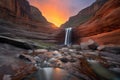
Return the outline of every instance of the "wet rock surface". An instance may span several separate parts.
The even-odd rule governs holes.
[[[19,58],[18,59],[18,55],[23,54],[24,50],[25,52],[26,50],[18,48],[15,47],[7,44],[0,43],[0,80],[20,80],[27,75],[37,70],[35,69],[37,68],[35,68],[33,63],[31,62],[25,61]]]
[[[108,79],[113,78],[113,80],[116,78],[120,79],[118,78],[119,77],[114,74],[117,74],[115,73],[120,74],[119,71],[120,65],[119,54],[115,54],[114,51],[112,54],[112,52],[110,53],[109,51],[97,50],[100,46],[98,44],[96,50],[95,50],[88,48],[89,45],[85,46],[89,49],[85,50],[87,49],[82,49],[81,46],[83,45],[76,45],[75,47],[71,46],[65,47],[58,47],[58,50],[56,46],[56,50],[52,49],[47,51],[47,52],[40,53],[40,54],[38,53],[37,57],[39,61],[38,60],[38,64],[36,64],[37,68],[46,67],[53,67],[57,68],[55,67],[61,68],[67,71],[71,74],[75,76],[80,79],[87,80],[99,80],[103,79],[110,80]],[[112,75],[112,77],[108,78],[107,75]],[[111,47],[113,46],[107,45],[107,46]],[[116,47],[118,48],[119,47],[115,46]],[[102,71],[103,69],[103,73]],[[38,65],[39,64],[41,65]],[[96,65],[98,66],[95,66]],[[102,70],[99,70],[100,69]]]
[[[119,46],[104,45],[104,47],[97,45],[97,48],[94,50],[90,48],[89,49],[89,44],[88,42],[86,46],[82,45],[61,46],[56,46],[55,45],[56,49],[52,49],[52,47],[47,49],[37,49],[33,51],[32,50],[28,50],[20,49],[10,45],[6,44],[0,44],[4,46],[0,46],[1,52],[0,60],[1,58],[0,65],[0,78],[4,80],[5,79],[20,80],[28,75],[32,73],[37,69],[39,69],[47,67],[60,68],[65,70],[72,75],[80,79],[87,80],[99,80],[103,79],[108,80],[110,79],[106,76],[108,75],[112,75],[113,80],[115,79],[113,78],[118,78],[119,80],[118,76],[120,67],[120,61],[119,56],[120,58],[119,50]],[[114,50],[113,51],[109,51],[109,48],[110,46],[110,50]],[[117,51],[117,54],[114,52]],[[85,46],[84,47],[84,48],[81,47]],[[117,75],[115,75],[116,73]],[[102,70],[99,70],[100,69]]]

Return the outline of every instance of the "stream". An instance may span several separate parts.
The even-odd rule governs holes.
[[[85,51],[83,55],[82,53],[78,54],[80,55],[76,54],[75,53],[77,53],[73,48],[73,50],[68,48],[67,50],[68,50],[67,52],[73,53],[72,55],[71,57],[71,55],[71,54],[66,54],[70,56],[70,57],[66,56],[69,58],[64,58],[62,59],[63,63],[61,64],[65,64],[64,62],[68,63],[67,62],[69,61],[71,65],[72,63],[73,65],[73,62],[71,62],[67,59],[70,59],[73,55],[74,53],[74,58],[76,58],[80,63],[76,63],[81,65],[77,66],[77,72],[81,73],[85,76],[77,75],[79,76],[75,77],[76,76],[75,74],[73,70],[73,73],[66,72],[68,71],[66,70],[65,69],[64,71],[65,67],[63,67],[64,69],[57,68],[52,68],[55,66],[50,67],[46,67],[38,69],[38,71],[30,75],[23,79],[24,80],[120,80],[120,77],[107,69],[103,66],[104,62],[105,63],[104,59],[103,59],[98,55],[96,56],[97,53],[93,54],[85,54],[86,53],[91,53],[86,51]],[[64,45],[67,46],[71,45],[72,42],[71,37],[72,32],[72,28],[66,28],[65,31],[65,38]],[[61,55],[59,52],[61,51],[59,49],[58,53],[56,50],[55,52],[56,54],[53,55],[60,54]],[[55,61],[51,64],[56,64],[54,63],[60,60],[58,60],[56,61]],[[59,58],[53,58],[55,60]],[[72,68],[69,68],[68,70],[71,69],[72,71]],[[65,52],[66,52],[66,50],[62,51]],[[78,59],[76,57],[77,57],[80,56]],[[49,55],[51,54],[53,53],[49,53]],[[69,66],[70,66],[70,65],[66,65]],[[64,49],[66,49],[65,47]],[[65,55],[63,56],[65,57]],[[55,56],[51,56],[53,57]],[[60,57],[59,55],[58,57]],[[74,74],[72,75],[70,74]],[[75,75],[74,77],[73,75],[74,75]],[[70,52],[71,51],[73,52]],[[39,63],[39,60],[38,61]],[[102,64],[101,63],[102,61]]]
[[[44,68],[40,69],[36,72],[30,75],[24,79],[22,80],[81,80],[73,76],[66,71],[62,69],[58,68],[54,68],[48,67],[49,68]]]

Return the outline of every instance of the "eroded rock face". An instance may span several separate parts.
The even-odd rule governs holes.
[[[15,17],[27,19],[29,18],[29,15],[27,14],[30,14],[30,10],[29,3],[25,0],[8,0],[10,1],[6,0],[1,0],[0,3],[0,10],[1,16],[0,17],[8,19],[8,17]]]
[[[60,27],[66,28],[69,27],[77,27],[82,24],[86,22],[92,17],[93,17],[98,10],[102,7],[104,3],[108,1],[109,0],[96,0],[92,5],[80,11],[77,15],[70,17],[68,21]]]
[[[117,35],[120,35],[120,16],[118,16],[120,12],[120,1],[118,0],[111,0],[109,1],[97,12],[95,16],[86,23],[82,25],[77,28],[74,29],[74,33],[73,33],[75,37],[76,37],[75,42],[82,42],[87,40],[91,38],[92,39],[96,40],[99,44],[118,44],[116,43],[120,44],[119,39],[120,41],[120,37]]]
[[[12,37],[16,38],[16,37],[33,39],[38,40],[36,39],[43,40],[46,42],[53,42],[54,44],[55,40],[53,34],[57,29],[55,25],[47,21],[43,15],[42,17],[42,13],[39,11],[40,10],[32,6],[30,6],[28,1],[26,0],[1,0],[0,3],[0,31],[1,35],[3,34],[5,36]]]
[[[57,41],[60,43],[64,43],[64,41],[65,35],[64,37],[65,33],[65,30],[63,30],[64,28],[71,27],[78,27],[83,24],[85,23],[93,17],[94,17],[94,16],[96,13],[108,0],[96,0],[93,4],[86,8],[80,11],[77,15],[70,17],[68,21],[65,23],[61,25],[61,29],[62,28],[60,32],[59,33],[58,35],[57,33]],[[76,40],[76,34],[74,34],[74,30],[72,36],[72,41]],[[79,35],[81,35],[80,33]],[[76,30],[77,32],[77,29]]]

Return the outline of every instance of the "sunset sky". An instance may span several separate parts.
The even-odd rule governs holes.
[[[53,23],[59,27],[59,26],[68,20],[70,16],[76,15],[80,10],[88,6],[94,2],[96,0],[27,0],[29,1],[31,5],[33,5],[39,9],[48,21]]]

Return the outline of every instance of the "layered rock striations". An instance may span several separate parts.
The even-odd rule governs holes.
[[[68,21],[62,25],[61,26],[62,28],[73,27],[77,27],[82,24],[86,22],[92,17],[93,17],[98,10],[109,0],[96,0],[93,4],[86,8],[80,11],[77,15],[70,17]]]
[[[1,13],[0,18],[0,35],[5,36],[12,37],[17,38],[15,37],[25,38],[41,40],[52,41],[54,42],[53,38],[52,33],[57,29],[55,25],[47,21],[43,15],[42,17],[42,13],[36,8],[30,5],[28,1],[26,0],[1,0],[0,3],[0,15]]]
[[[120,11],[120,1],[118,0],[110,0],[95,14],[96,15],[92,18],[86,23],[74,29],[74,33],[73,33],[75,37],[75,42],[82,42],[89,39],[93,39],[97,41],[98,43],[103,44],[119,44],[120,39],[119,34],[120,36],[120,15],[119,17]]]

